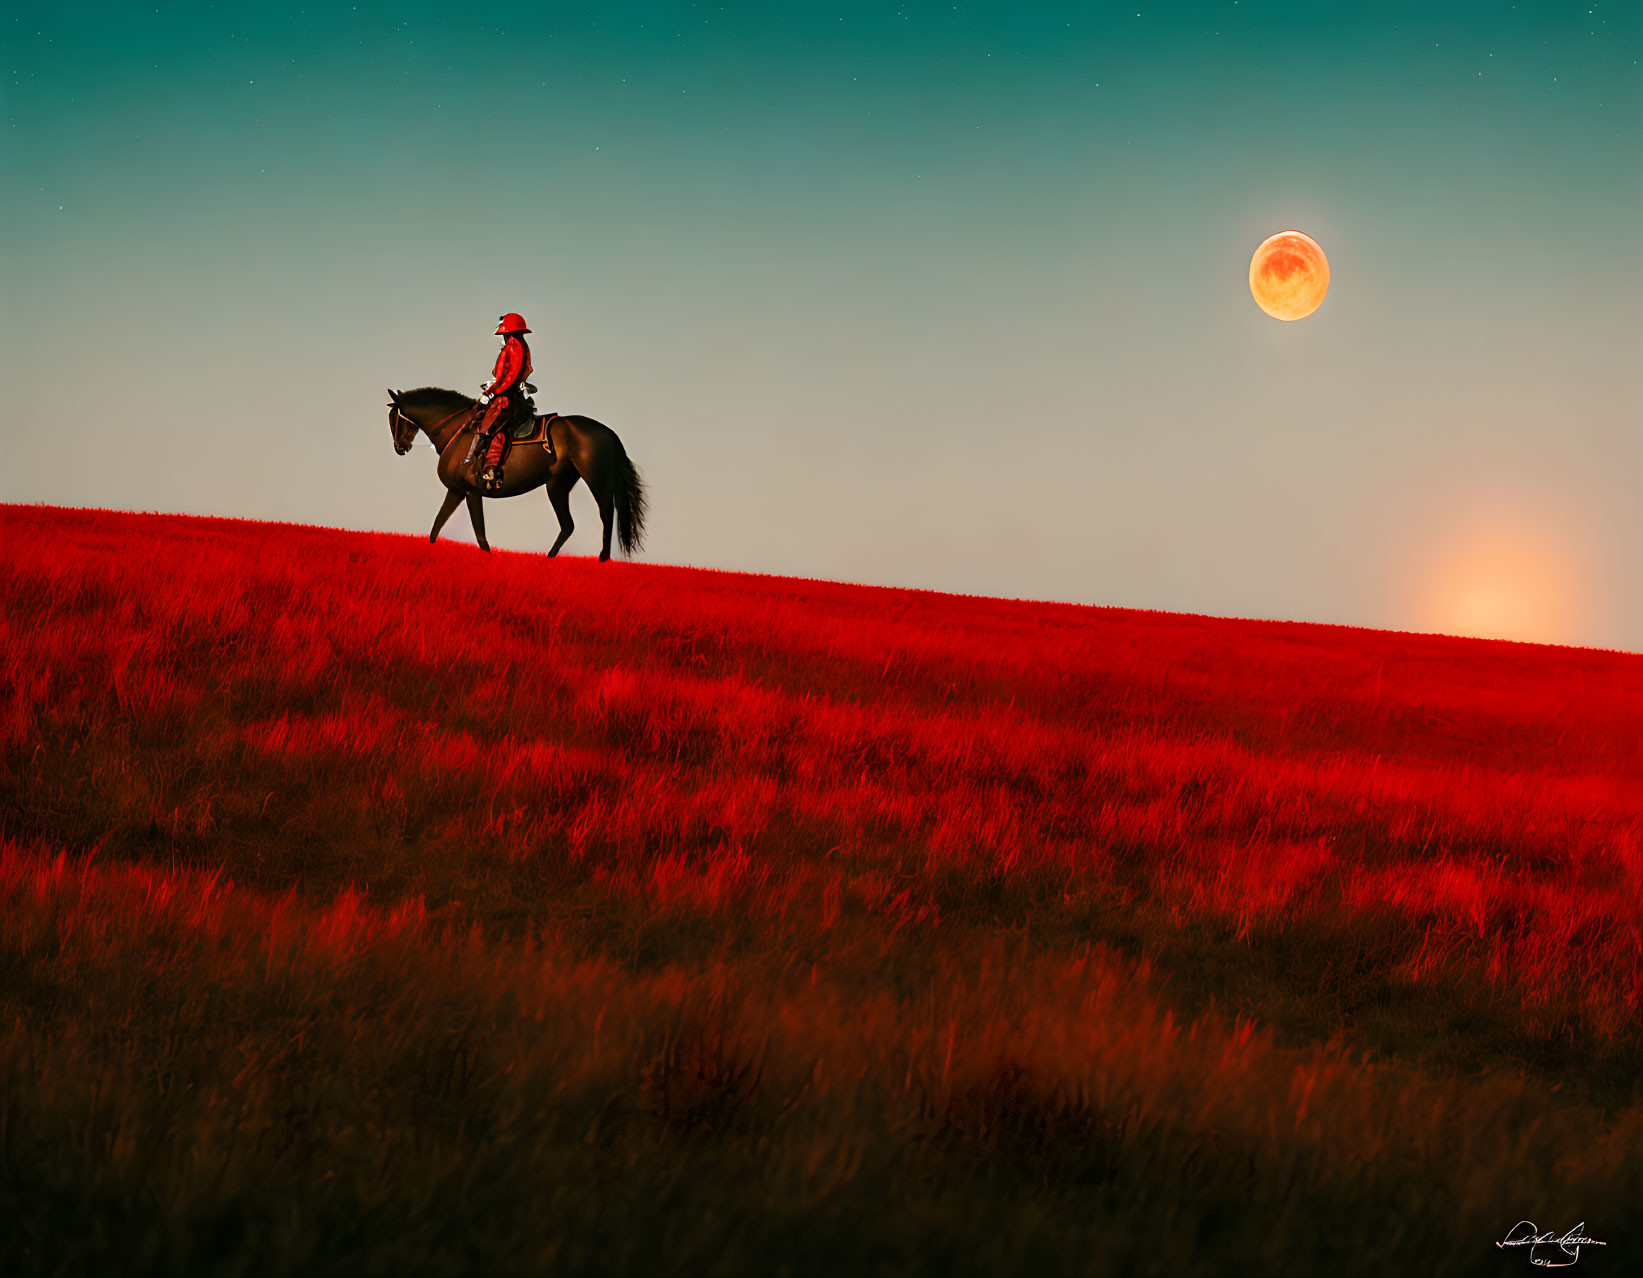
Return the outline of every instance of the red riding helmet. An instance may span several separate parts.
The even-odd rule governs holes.
[[[517,313],[510,312],[500,317],[500,321],[495,333],[500,334],[527,333],[531,332],[522,316]]]

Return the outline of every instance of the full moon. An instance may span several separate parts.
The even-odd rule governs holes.
[[[1309,236],[1297,230],[1285,230],[1268,237],[1255,251],[1249,269],[1249,286],[1255,301],[1266,314],[1284,321],[1299,320],[1313,313],[1324,300],[1330,283],[1329,265],[1321,246]]]

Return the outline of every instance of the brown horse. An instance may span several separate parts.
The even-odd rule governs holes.
[[[463,463],[479,419],[476,401],[455,391],[428,387],[401,392],[389,390],[389,423],[397,454],[409,453],[419,432],[427,435],[439,455],[436,473],[448,491],[429,533],[432,542],[464,498],[479,547],[488,552],[482,503],[484,496],[513,497],[543,486],[560,523],[560,533],[549,554],[555,556],[574,529],[568,498],[578,480],[585,480],[597,503],[604,526],[600,562],[610,558],[613,523],[622,552],[630,554],[641,546],[647,499],[639,474],[614,431],[586,416],[554,417],[549,426],[552,454],[538,442],[514,442],[504,462],[504,483],[499,491],[482,495]]]

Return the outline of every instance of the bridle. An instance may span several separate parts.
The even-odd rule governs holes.
[[[414,431],[425,430],[431,441],[436,432],[446,424],[464,413],[472,413],[478,405],[472,405],[468,408],[457,410],[428,427],[423,427],[402,408],[399,403],[395,402],[391,405],[394,411],[397,443],[397,426],[401,418],[413,428],[412,439],[414,443]]]

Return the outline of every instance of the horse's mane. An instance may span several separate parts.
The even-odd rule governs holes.
[[[469,408],[476,402],[473,398],[456,391],[438,387],[427,386],[401,392],[398,399],[409,409],[430,409],[435,411],[454,412]]]

